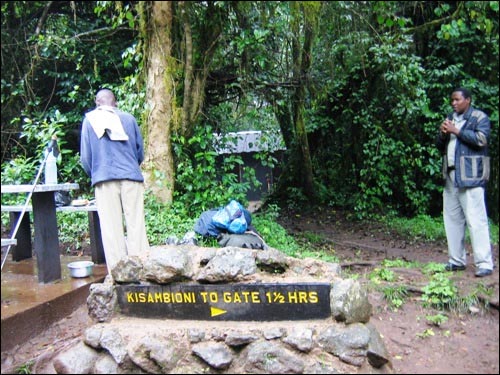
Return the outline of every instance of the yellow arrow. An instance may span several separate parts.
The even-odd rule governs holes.
[[[226,310],[218,309],[220,308],[211,307],[211,317],[218,316],[216,315],[221,315],[227,312]]]

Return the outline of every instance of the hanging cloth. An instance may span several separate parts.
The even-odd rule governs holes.
[[[99,107],[85,115],[89,121],[98,138],[101,138],[106,132],[109,138],[113,141],[125,141],[129,139],[123,128],[120,118],[114,111],[113,107],[107,106],[99,106]]]

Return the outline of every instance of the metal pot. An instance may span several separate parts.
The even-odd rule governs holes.
[[[82,278],[92,276],[94,263],[91,261],[76,261],[78,262],[73,262],[68,264],[68,267],[70,272],[70,276],[74,278]]]

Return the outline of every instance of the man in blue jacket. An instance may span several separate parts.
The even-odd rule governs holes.
[[[80,152],[80,159],[84,169],[91,178],[91,183],[95,190],[95,196],[100,222],[103,245],[109,275],[121,258],[125,256],[145,254],[149,249],[149,243],[147,238],[144,213],[144,180],[140,167],[144,157],[143,140],[136,119],[130,114],[119,110],[116,106],[116,100],[113,92],[107,89],[102,89],[97,93],[95,101],[97,108],[85,114],[82,125]],[[123,218],[126,225],[126,237],[124,231]]]
[[[490,136],[490,120],[485,113],[471,106],[471,94],[466,88],[456,88],[451,95],[451,105],[453,110],[442,123],[436,144],[438,148],[443,154],[443,176],[445,180],[445,185],[443,193],[443,216],[448,245],[449,260],[445,267],[447,271],[457,271],[466,269],[465,230],[467,225],[469,231],[476,269],[475,276],[482,277],[492,275],[493,263],[489,232],[489,226],[485,198],[485,188],[490,172],[490,160],[488,154],[488,143]]]

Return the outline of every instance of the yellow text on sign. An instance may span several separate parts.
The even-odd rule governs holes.
[[[263,301],[258,291],[234,291],[230,292],[206,291],[201,291],[198,296],[195,292],[126,292],[126,303],[158,303],[175,304],[179,303],[190,304],[194,304],[198,302],[207,303],[217,303],[222,302],[228,304],[258,304],[262,303],[275,304],[317,304],[319,300],[317,291],[293,291],[283,292],[269,291],[265,293]]]
[[[126,292],[126,301],[129,303],[196,303],[196,294],[193,292],[157,292],[153,293],[149,292]]]

